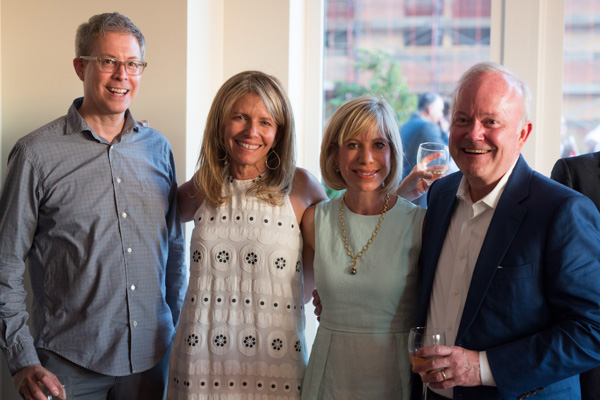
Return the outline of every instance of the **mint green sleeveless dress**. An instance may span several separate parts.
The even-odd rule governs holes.
[[[421,234],[425,210],[401,198],[386,214],[377,236],[367,252],[357,261],[357,275],[350,274],[350,258],[346,252],[339,225],[340,197],[317,205],[315,216],[315,256],[314,263],[315,281],[323,308],[320,324],[303,381],[301,399],[410,399],[410,369],[407,347],[408,331],[414,326],[417,298],[417,262],[421,247]],[[366,244],[377,224],[380,215],[366,216],[353,213],[344,205],[344,222],[349,244],[355,255]]]

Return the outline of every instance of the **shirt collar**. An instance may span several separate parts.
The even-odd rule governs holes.
[[[457,198],[471,205],[476,204],[484,204],[491,209],[495,209],[506,186],[507,182],[515,167],[519,158],[518,156],[509,170],[505,174],[491,192],[475,203],[472,202],[469,191],[469,184],[466,178],[463,176],[456,194]]]
[[[98,136],[96,134],[87,123],[83,117],[77,112],[78,108],[82,105],[83,97],[81,97],[74,100],[67,114],[67,128],[66,133],[67,135],[85,132],[91,133],[94,138],[99,141],[106,141]],[[121,135],[122,138],[126,137],[130,134],[139,132],[140,127],[133,117],[129,109],[127,109],[124,116],[125,120],[124,126]]]

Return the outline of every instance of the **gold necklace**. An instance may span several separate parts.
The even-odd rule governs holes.
[[[386,194],[383,211],[380,216],[377,224],[371,236],[366,245],[364,245],[361,251],[355,256],[353,252],[350,248],[346,234],[344,224],[344,217],[343,210],[345,202],[345,192],[341,200],[340,205],[340,209],[339,213],[340,221],[339,223],[341,230],[342,237],[344,241],[345,248],[349,257],[351,258],[352,262],[352,266],[350,271],[353,276],[357,273],[356,264],[358,259],[363,256],[373,242],[375,237],[376,237],[383,221],[385,215],[388,210],[389,198],[389,194]]]

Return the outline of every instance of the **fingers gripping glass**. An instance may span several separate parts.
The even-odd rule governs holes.
[[[445,332],[441,330],[429,327],[418,327],[410,329],[408,340],[408,350],[410,362],[413,366],[425,362],[429,358],[420,357],[416,355],[417,351],[422,348],[432,346],[443,346],[446,344],[445,337]],[[422,399],[427,400],[427,394],[428,384],[423,384],[423,392]],[[421,373],[422,376],[432,371],[427,372]]]
[[[123,65],[128,75],[141,75],[147,66],[147,62],[136,60],[128,60],[122,61],[114,58],[102,56],[80,56],[79,58],[84,60],[91,61],[96,61],[101,71],[109,73],[113,73]]]
[[[429,185],[435,180],[443,176],[448,171],[449,155],[448,147],[443,144],[431,142],[424,142],[419,145],[417,156],[417,165],[419,170],[426,171],[432,174],[433,178],[430,180],[425,180]],[[438,156],[434,156],[435,153]]]

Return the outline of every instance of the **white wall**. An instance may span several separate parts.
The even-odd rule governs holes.
[[[497,0],[492,2],[492,19],[491,60],[503,64],[514,72],[529,86],[532,93],[532,101],[531,118],[533,122],[533,131],[522,150],[523,155],[531,167],[548,176],[554,164],[560,155],[560,139],[563,69],[564,0]]]

